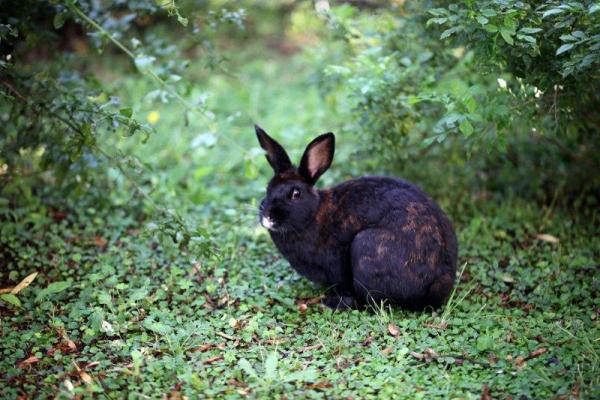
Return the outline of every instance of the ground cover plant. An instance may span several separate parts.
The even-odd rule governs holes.
[[[600,220],[592,190],[566,191],[573,158],[551,158],[557,149],[535,140],[522,146],[533,123],[543,127],[554,122],[529,111],[503,123],[486,109],[521,99],[499,86],[497,77],[518,83],[514,70],[475,77],[469,56],[436,84],[427,73],[411,66],[412,48],[402,44],[397,29],[407,24],[432,35],[415,34],[410,45],[444,51],[430,68],[437,68],[468,44],[450,45],[439,37],[448,21],[462,27],[453,34],[487,35],[469,25],[494,10],[512,15],[511,6],[493,2],[471,14],[438,1],[433,13],[412,10],[395,1],[376,11],[366,1],[324,10],[322,5],[270,2],[255,4],[205,2],[200,9],[182,1],[162,7],[141,1],[95,8],[96,2],[43,3],[44,10],[28,13],[47,38],[62,38],[60,57],[40,53],[32,37],[26,44],[11,40],[33,30],[3,9],[0,14],[1,86],[0,183],[0,388],[1,398],[424,398],[597,398],[600,394],[600,280]],[[255,216],[270,171],[252,131],[256,122],[287,144],[295,161],[309,138],[330,130],[337,134],[336,158],[321,187],[366,173],[395,174],[417,181],[446,210],[455,224],[460,248],[458,286],[446,307],[417,314],[380,305],[366,311],[334,312],[317,304],[323,289],[296,275],[279,255]],[[554,132],[586,160],[598,136],[583,115],[567,118],[570,129]],[[566,14],[597,15],[593,3],[560,8],[568,3],[540,2],[539,22]],[[511,148],[524,164],[548,169],[547,188],[534,175],[515,186],[516,177],[529,176],[509,161]],[[467,75],[477,83],[477,100],[491,99],[474,119],[462,90]],[[493,32],[501,60],[511,41],[529,43],[508,27],[506,33]],[[116,40],[134,53],[133,59],[87,21],[76,10],[115,34]],[[508,154],[494,144],[496,139],[478,133],[492,127],[509,141]],[[593,49],[576,46],[572,58],[573,73]],[[421,91],[433,89],[449,103],[430,102]],[[409,54],[389,51],[389,68],[377,70],[390,45]],[[391,138],[386,150],[369,147],[378,137]],[[544,151],[552,164],[537,163]],[[386,89],[379,99],[373,87]]]

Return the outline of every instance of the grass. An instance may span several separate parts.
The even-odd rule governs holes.
[[[80,395],[107,398],[205,397],[210,398],[480,398],[488,392],[494,398],[597,398],[600,394],[599,262],[600,250],[597,215],[590,220],[561,209],[550,209],[518,199],[455,198],[450,191],[439,200],[455,222],[460,244],[461,279],[448,305],[436,312],[413,313],[380,305],[367,312],[335,313],[313,302],[324,290],[299,277],[278,254],[266,233],[256,224],[255,209],[270,173],[252,133],[252,123],[258,122],[287,145],[296,160],[310,137],[343,126],[345,117],[323,101],[316,87],[309,84],[311,70],[298,58],[285,58],[248,49],[235,58],[237,78],[198,76],[199,86],[214,94],[207,102],[219,118],[219,132],[214,138],[201,121],[190,121],[186,128],[176,104],[158,106],[137,100],[150,90],[145,81],[126,74],[115,81],[127,103],[134,102],[138,117],[160,112],[156,134],[143,146],[134,138],[114,142],[107,137],[108,148],[134,153],[154,171],[142,177],[150,194],[208,230],[218,249],[218,257],[204,258],[181,250],[163,238],[149,234],[146,222],[149,212],[115,170],[111,172],[113,187],[109,202],[100,204],[93,190],[78,199],[57,199],[47,187],[44,204],[22,205],[3,222],[0,259],[7,261],[0,273],[2,287],[14,286],[32,272],[40,272],[32,284],[14,297],[4,296],[0,304],[0,385],[1,397],[70,398]],[[351,159],[356,139],[342,133],[332,171],[323,178],[326,185],[360,172],[360,160]]]

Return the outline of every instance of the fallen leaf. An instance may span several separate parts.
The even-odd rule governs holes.
[[[70,351],[75,352],[77,348],[75,344],[72,340],[68,339],[67,340],[67,345]]]
[[[93,361],[86,364],[85,368],[91,368],[96,366],[100,364],[100,362],[98,361]]]
[[[439,357],[438,353],[434,350],[430,348],[427,348],[424,353],[428,358],[432,358],[432,359],[436,358],[440,358]]]
[[[549,351],[548,350],[547,348],[540,348],[531,352],[525,359],[528,360],[538,357],[543,354]]]
[[[288,340],[285,339],[269,339],[265,340],[265,343],[272,345],[276,345],[284,343]]]
[[[391,323],[389,324],[388,325],[388,331],[392,336],[397,337],[400,333],[399,329],[398,328],[395,324]]]
[[[421,360],[425,358],[425,355],[420,353],[415,352],[411,352],[410,355],[419,360]]]
[[[209,358],[201,362],[204,364],[211,364],[215,362],[223,360],[223,356],[216,356]]]
[[[386,348],[381,351],[384,355],[388,355],[393,351],[393,347],[388,347]]]
[[[51,217],[53,218],[55,222],[60,222],[66,218],[69,214],[67,212],[61,211],[52,211],[51,213]]]
[[[216,332],[216,334],[227,339],[232,340],[236,340],[236,338],[230,335],[220,332]]]
[[[36,363],[40,361],[40,359],[34,356],[32,356],[22,361],[18,364],[18,368],[23,368],[29,365]]]
[[[15,295],[27,287],[31,284],[38,274],[38,272],[34,272],[26,277],[16,286],[9,292],[14,295]]]
[[[97,247],[102,248],[106,247],[107,243],[107,240],[106,240],[100,236],[95,236],[94,239],[94,243]]]
[[[213,344],[204,344],[190,349],[189,351],[192,352],[203,352],[211,349],[217,346]]]
[[[425,323],[424,326],[428,328],[442,329],[446,329],[448,326],[448,324],[446,322],[442,322],[437,324],[433,323]]]
[[[243,382],[239,381],[234,378],[233,378],[229,380],[228,383],[233,386],[238,387],[244,388],[247,387],[247,384]]]
[[[226,346],[227,347],[226,343],[220,343],[218,344],[206,344],[195,347],[190,349],[189,351],[192,352],[204,352],[215,348],[221,350],[225,350]]]
[[[296,300],[296,303],[300,305],[301,304],[311,305],[320,303],[323,298],[324,300],[325,296],[326,295],[320,295],[320,296],[309,298],[300,299]]]
[[[299,348],[299,352],[303,352],[315,350],[319,349],[324,345],[320,344],[316,344],[316,345],[307,346],[300,349]]]
[[[579,385],[579,383],[575,383],[571,390],[571,397],[574,399],[578,399],[579,397],[580,390]]]
[[[559,239],[556,237],[552,235],[548,234],[537,234],[536,237],[537,239],[550,243],[554,244],[559,243]]]
[[[488,357],[487,357],[490,364],[494,364],[498,362],[499,360],[499,359],[494,353],[490,352],[489,354],[488,352]]]
[[[0,294],[7,294],[11,292],[14,288],[15,287],[9,287],[7,288],[0,288]]]
[[[484,400],[492,400],[492,398],[489,387],[487,384],[484,384],[483,386],[481,398],[479,399]]]
[[[174,387],[170,394],[169,399],[170,400],[182,400],[181,392],[182,382],[178,382]]]
[[[521,356],[519,356],[515,358],[515,365],[520,368],[524,368],[526,366],[526,362],[525,357]]]
[[[332,383],[323,381],[319,382],[318,382],[311,384],[306,385],[306,389],[312,390],[313,389],[320,389],[331,388],[333,387]]]
[[[80,371],[79,375],[80,375],[81,380],[87,384],[90,385],[93,383],[93,379],[89,374],[84,371]]]

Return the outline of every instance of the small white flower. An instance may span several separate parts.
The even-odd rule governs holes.
[[[498,78],[497,81],[500,88],[505,89],[507,88],[507,83],[504,79],[500,78]]]

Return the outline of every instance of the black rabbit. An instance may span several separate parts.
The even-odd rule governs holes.
[[[275,174],[268,185],[266,197],[260,204],[259,216],[261,224],[268,229],[274,243],[295,270],[312,281],[331,286],[330,292],[323,302],[333,308],[358,308],[372,301],[386,300],[396,305],[410,309],[437,308],[445,302],[452,290],[455,278],[457,258],[457,240],[450,221],[441,209],[419,188],[403,180],[384,177],[362,177],[350,180],[329,189],[317,190],[314,185],[318,179],[330,166],[334,155],[335,138],[332,132],[316,137],[307,147],[298,168],[294,167],[283,147],[258,126],[255,126],[257,137]]]

